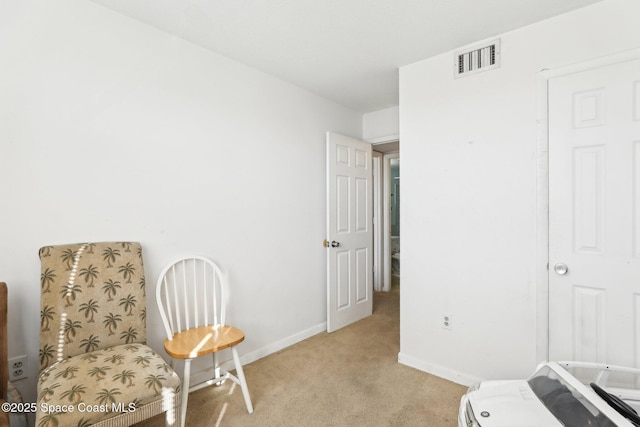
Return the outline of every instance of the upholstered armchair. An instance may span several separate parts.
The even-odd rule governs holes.
[[[166,411],[166,425],[177,424],[180,418],[178,412],[180,379],[161,357],[146,345],[146,309],[145,280],[140,243],[131,242],[110,242],[41,247],[39,254],[41,262],[40,374],[38,384],[36,427],[59,426],[127,426]]]

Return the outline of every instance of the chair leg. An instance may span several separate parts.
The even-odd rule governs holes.
[[[174,427],[178,426],[180,416],[179,397],[180,396],[177,392],[171,394],[170,402],[164,401],[163,404],[163,410],[165,410],[165,427]]]
[[[236,369],[237,377],[238,377],[245,402],[248,411],[251,415],[253,412],[253,408],[248,388],[244,374],[243,370],[237,351],[236,346],[231,348]]]
[[[190,369],[191,359],[184,359],[184,372],[182,381],[182,385],[181,408],[180,414],[181,418],[181,427],[185,427],[186,423],[186,414],[190,383]]]
[[[218,353],[214,352],[215,353],[212,353],[213,362],[214,370],[214,379],[218,379],[220,376],[220,368],[218,358]],[[217,385],[220,385],[220,383],[217,383]]]

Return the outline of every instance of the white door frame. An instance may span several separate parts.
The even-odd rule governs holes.
[[[366,141],[372,143],[374,166],[376,161],[380,161],[380,168],[376,170],[376,167],[373,168],[374,176],[374,195],[373,199],[374,207],[374,215],[376,219],[374,222],[374,290],[379,291],[391,291],[391,271],[390,214],[390,190],[387,177],[390,176],[390,158],[399,158],[399,148],[392,150],[385,149],[380,152],[376,151],[376,147],[399,142],[399,135],[391,135]],[[376,181],[378,184],[376,192]]]
[[[374,291],[382,291],[383,287],[383,257],[384,251],[383,230],[383,226],[384,215],[381,201],[383,196],[382,187],[383,172],[382,174],[383,154],[376,151],[372,151],[373,173],[373,237],[374,241],[373,246],[373,283]]]
[[[552,69],[544,69],[537,74],[536,87],[537,109],[536,107],[537,123],[536,211],[536,224],[537,232],[535,269],[536,275],[536,358],[538,362],[548,360],[549,354],[549,272],[548,268],[549,252],[549,160],[548,153],[549,147],[548,130],[548,84],[550,79],[619,63],[640,59],[640,49],[633,49]]]
[[[398,151],[394,153],[388,153],[383,155],[383,205],[384,217],[383,236],[384,240],[383,271],[384,269],[383,277],[384,277],[382,289],[386,292],[391,291],[392,277],[391,238],[391,185],[390,181],[391,171],[391,159],[399,159],[400,155]]]

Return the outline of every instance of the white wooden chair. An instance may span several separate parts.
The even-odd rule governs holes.
[[[166,351],[172,358],[171,367],[176,359],[184,359],[184,373],[182,382],[181,425],[185,426],[188,393],[195,390],[230,379],[240,385],[248,412],[253,414],[253,408],[244,374],[236,346],[246,338],[240,329],[225,324],[225,283],[220,268],[211,260],[204,257],[192,256],[182,258],[167,265],[162,271],[159,277],[156,290],[156,300],[167,335],[164,345]],[[195,358],[212,353],[214,375],[212,379],[190,387],[190,379],[191,361]],[[237,376],[231,374],[220,367],[217,352],[227,348],[231,349]]]

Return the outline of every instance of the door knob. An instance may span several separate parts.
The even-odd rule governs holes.
[[[333,241],[329,242],[325,239],[323,242],[323,247],[339,247],[340,245],[340,243],[336,241]]]
[[[554,271],[559,275],[566,275],[568,272],[568,267],[566,264],[562,263],[556,263],[554,266]]]

